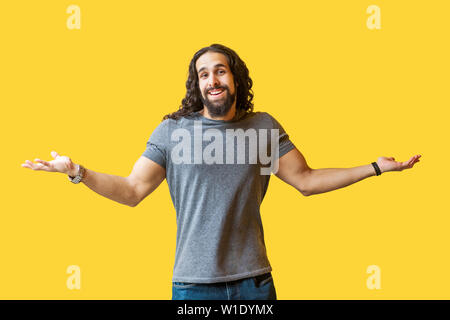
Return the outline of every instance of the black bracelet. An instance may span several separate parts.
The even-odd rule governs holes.
[[[372,162],[372,164],[376,172],[377,177],[379,175],[381,175],[381,171],[377,163],[376,162]]]

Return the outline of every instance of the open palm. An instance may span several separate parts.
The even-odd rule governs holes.
[[[377,161],[377,163],[380,168],[381,172],[396,171],[401,171],[405,169],[409,169],[413,167],[415,163],[421,161],[418,159],[422,156],[420,155],[416,155],[412,157],[407,161],[403,162],[399,162],[395,161],[395,158],[391,157],[379,157]]]
[[[61,156],[56,152],[52,150],[51,154],[54,159],[50,161],[46,161],[39,159],[35,159],[36,164],[31,161],[26,160],[22,167],[29,168],[35,170],[39,170],[51,172],[58,172],[67,174],[71,174],[75,170],[75,166],[69,157],[65,156]]]

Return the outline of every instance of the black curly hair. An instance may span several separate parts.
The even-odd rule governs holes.
[[[201,95],[196,67],[196,62],[200,56],[209,51],[221,53],[225,55],[227,59],[229,67],[233,75],[234,81],[238,87],[236,99],[236,109],[242,109],[249,113],[253,111],[253,105],[252,101],[254,95],[252,89],[253,82],[249,76],[249,71],[245,64],[240,58],[234,50],[220,44],[213,44],[209,46],[201,49],[194,54],[189,66],[189,75],[186,84],[186,96],[182,99],[182,103],[177,111],[164,116],[163,120],[171,118],[177,120],[181,117],[186,116],[192,113],[203,109],[203,104],[201,99]]]

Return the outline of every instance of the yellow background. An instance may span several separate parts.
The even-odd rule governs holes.
[[[371,177],[342,189],[306,198],[273,175],[261,209],[268,254],[279,299],[450,299],[448,182],[450,177],[448,144],[449,130],[449,1],[210,1],[2,1],[0,7],[0,88],[2,156],[2,207],[0,217],[0,299],[170,299],[176,230],[175,213],[166,182],[134,209],[97,195],[83,184],[73,185],[65,175],[21,168],[22,162],[38,158],[50,161],[52,149],[95,171],[126,176],[145,149],[148,138],[165,114],[177,110],[184,96],[189,62],[198,49],[216,42],[233,48],[247,64],[254,83],[255,111],[267,111],[281,123],[312,168],[339,168],[369,164],[381,156],[393,157],[402,162],[419,153],[423,156],[413,169]],[[381,30],[368,30],[366,8],[373,3],[381,8]],[[66,25],[68,5],[77,4],[81,10],[81,30],[69,30]],[[69,290],[66,285],[68,265],[81,267],[81,290]],[[368,265],[381,267],[381,290],[369,290],[366,285]]]

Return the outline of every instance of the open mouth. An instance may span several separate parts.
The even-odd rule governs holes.
[[[209,91],[208,94],[215,97],[220,96],[224,93],[225,90],[223,89],[216,89]]]

